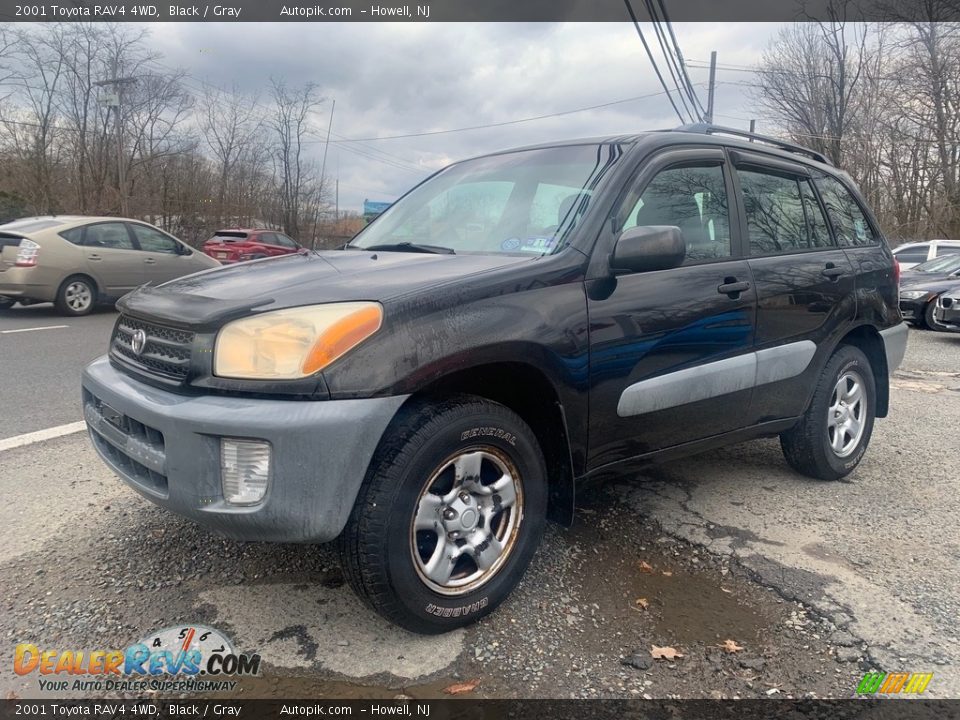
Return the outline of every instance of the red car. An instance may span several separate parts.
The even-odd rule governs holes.
[[[216,232],[214,237],[204,243],[203,252],[224,264],[295,253],[302,248],[297,242],[280,232],[264,229],[224,229]]]

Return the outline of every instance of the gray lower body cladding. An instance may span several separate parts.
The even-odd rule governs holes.
[[[641,381],[628,386],[620,396],[617,411],[620,418],[647,413],[719,396],[797,376],[805,370],[816,353],[817,345],[811,341],[805,340],[732,357]]]
[[[184,396],[146,385],[115,369],[104,356],[91,363],[83,372],[83,409],[92,442],[102,458],[127,484],[154,503],[235,539],[286,542],[326,542],[342,532],[381,435],[407,396],[335,401],[297,401],[218,396]],[[223,500],[220,442],[223,437],[267,441],[271,447],[272,466],[267,494],[259,504],[247,507],[230,505]]]

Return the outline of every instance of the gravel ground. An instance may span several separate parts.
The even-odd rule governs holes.
[[[241,682],[240,694],[249,697],[437,697],[452,683],[479,680],[473,694],[482,697],[741,697],[850,697],[865,669],[935,671],[932,694],[958,697],[955,621],[960,593],[955,451],[934,428],[959,426],[960,414],[960,338],[912,331],[906,366],[896,377],[892,417],[879,423],[865,462],[849,482],[826,484],[804,481],[786,469],[775,441],[750,443],[655,468],[635,481],[600,488],[583,497],[573,529],[551,527],[528,575],[506,604],[474,627],[437,638],[416,637],[388,625],[361,607],[344,584],[332,548],[230,542],[152,506],[121,485],[100,463],[82,434],[0,453],[0,574],[0,693],[40,698],[36,676],[17,677],[11,670],[14,645],[23,641],[61,650],[125,647],[160,627],[201,622],[225,630],[242,650],[263,653],[264,675]],[[672,660],[651,658],[652,646],[673,648],[683,656]],[[733,640],[741,650],[726,652],[724,642]]]

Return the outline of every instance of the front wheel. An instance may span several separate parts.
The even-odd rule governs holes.
[[[876,392],[873,370],[866,356],[856,347],[843,345],[836,350],[821,373],[810,405],[798,424],[780,435],[781,446],[785,457],[791,467],[807,476],[823,480],[837,480],[852,472],[859,463],[869,443],[875,418]]]
[[[387,431],[371,465],[339,544],[341,561],[348,580],[359,597],[387,619],[411,631],[428,634],[445,632],[474,622],[496,608],[518,583],[539,545],[546,519],[547,485],[545,462],[532,430],[516,413],[501,405],[477,397],[464,395],[438,400],[416,400],[404,407]]]
[[[17,301],[10,298],[4,297],[0,297],[0,313],[10,309],[15,305]]]

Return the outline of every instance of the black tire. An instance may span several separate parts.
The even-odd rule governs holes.
[[[75,317],[87,315],[93,310],[97,302],[97,294],[96,283],[88,277],[83,275],[76,275],[68,278],[62,283],[57,293],[55,303],[56,309],[62,314]],[[81,306],[76,304],[73,299],[74,293],[79,292],[79,287],[85,287],[89,297],[89,302]]]
[[[10,298],[4,297],[0,297],[0,312],[4,312],[9,310],[13,308],[17,301]]]
[[[501,405],[469,394],[437,399],[417,399],[405,405],[391,424],[373,458],[347,524],[337,543],[344,572],[355,593],[369,606],[390,621],[412,632],[436,635],[472,623],[494,610],[511,592],[525,572],[541,540],[546,520],[547,476],[543,455],[531,429],[516,413]],[[431,530],[415,532],[413,526],[421,496],[431,486],[431,479],[455,457],[480,450],[510,464],[518,472],[520,500],[511,509],[489,519],[491,531],[485,531],[481,520],[475,532],[497,532],[508,512],[519,509],[501,559],[470,585],[458,589],[458,594],[443,593],[431,586],[415,556],[431,538]],[[473,564],[474,572],[485,572],[468,556],[454,563]],[[494,494],[489,502],[499,508],[501,496]],[[444,533],[433,533],[435,551]],[[437,519],[450,507],[441,505],[437,510]],[[483,460],[483,473],[490,470],[489,460]]]
[[[936,331],[945,332],[949,332],[953,331],[950,327],[936,321],[934,316],[937,300],[936,298],[927,303],[924,314],[924,323],[927,328]]]
[[[841,344],[831,357],[820,374],[811,403],[798,424],[780,435],[781,448],[788,463],[795,470],[812,478],[829,481],[842,479],[857,467],[869,443],[874,423],[876,403],[876,388],[873,370],[866,356],[856,347]],[[841,448],[843,455],[834,450],[831,440],[836,437],[838,430],[831,433],[828,418],[838,384],[844,375],[850,376],[857,375],[862,380],[865,406],[861,408],[862,433],[854,444],[852,436],[844,436],[852,445],[848,448]],[[838,412],[848,412],[848,408],[840,408]]]

